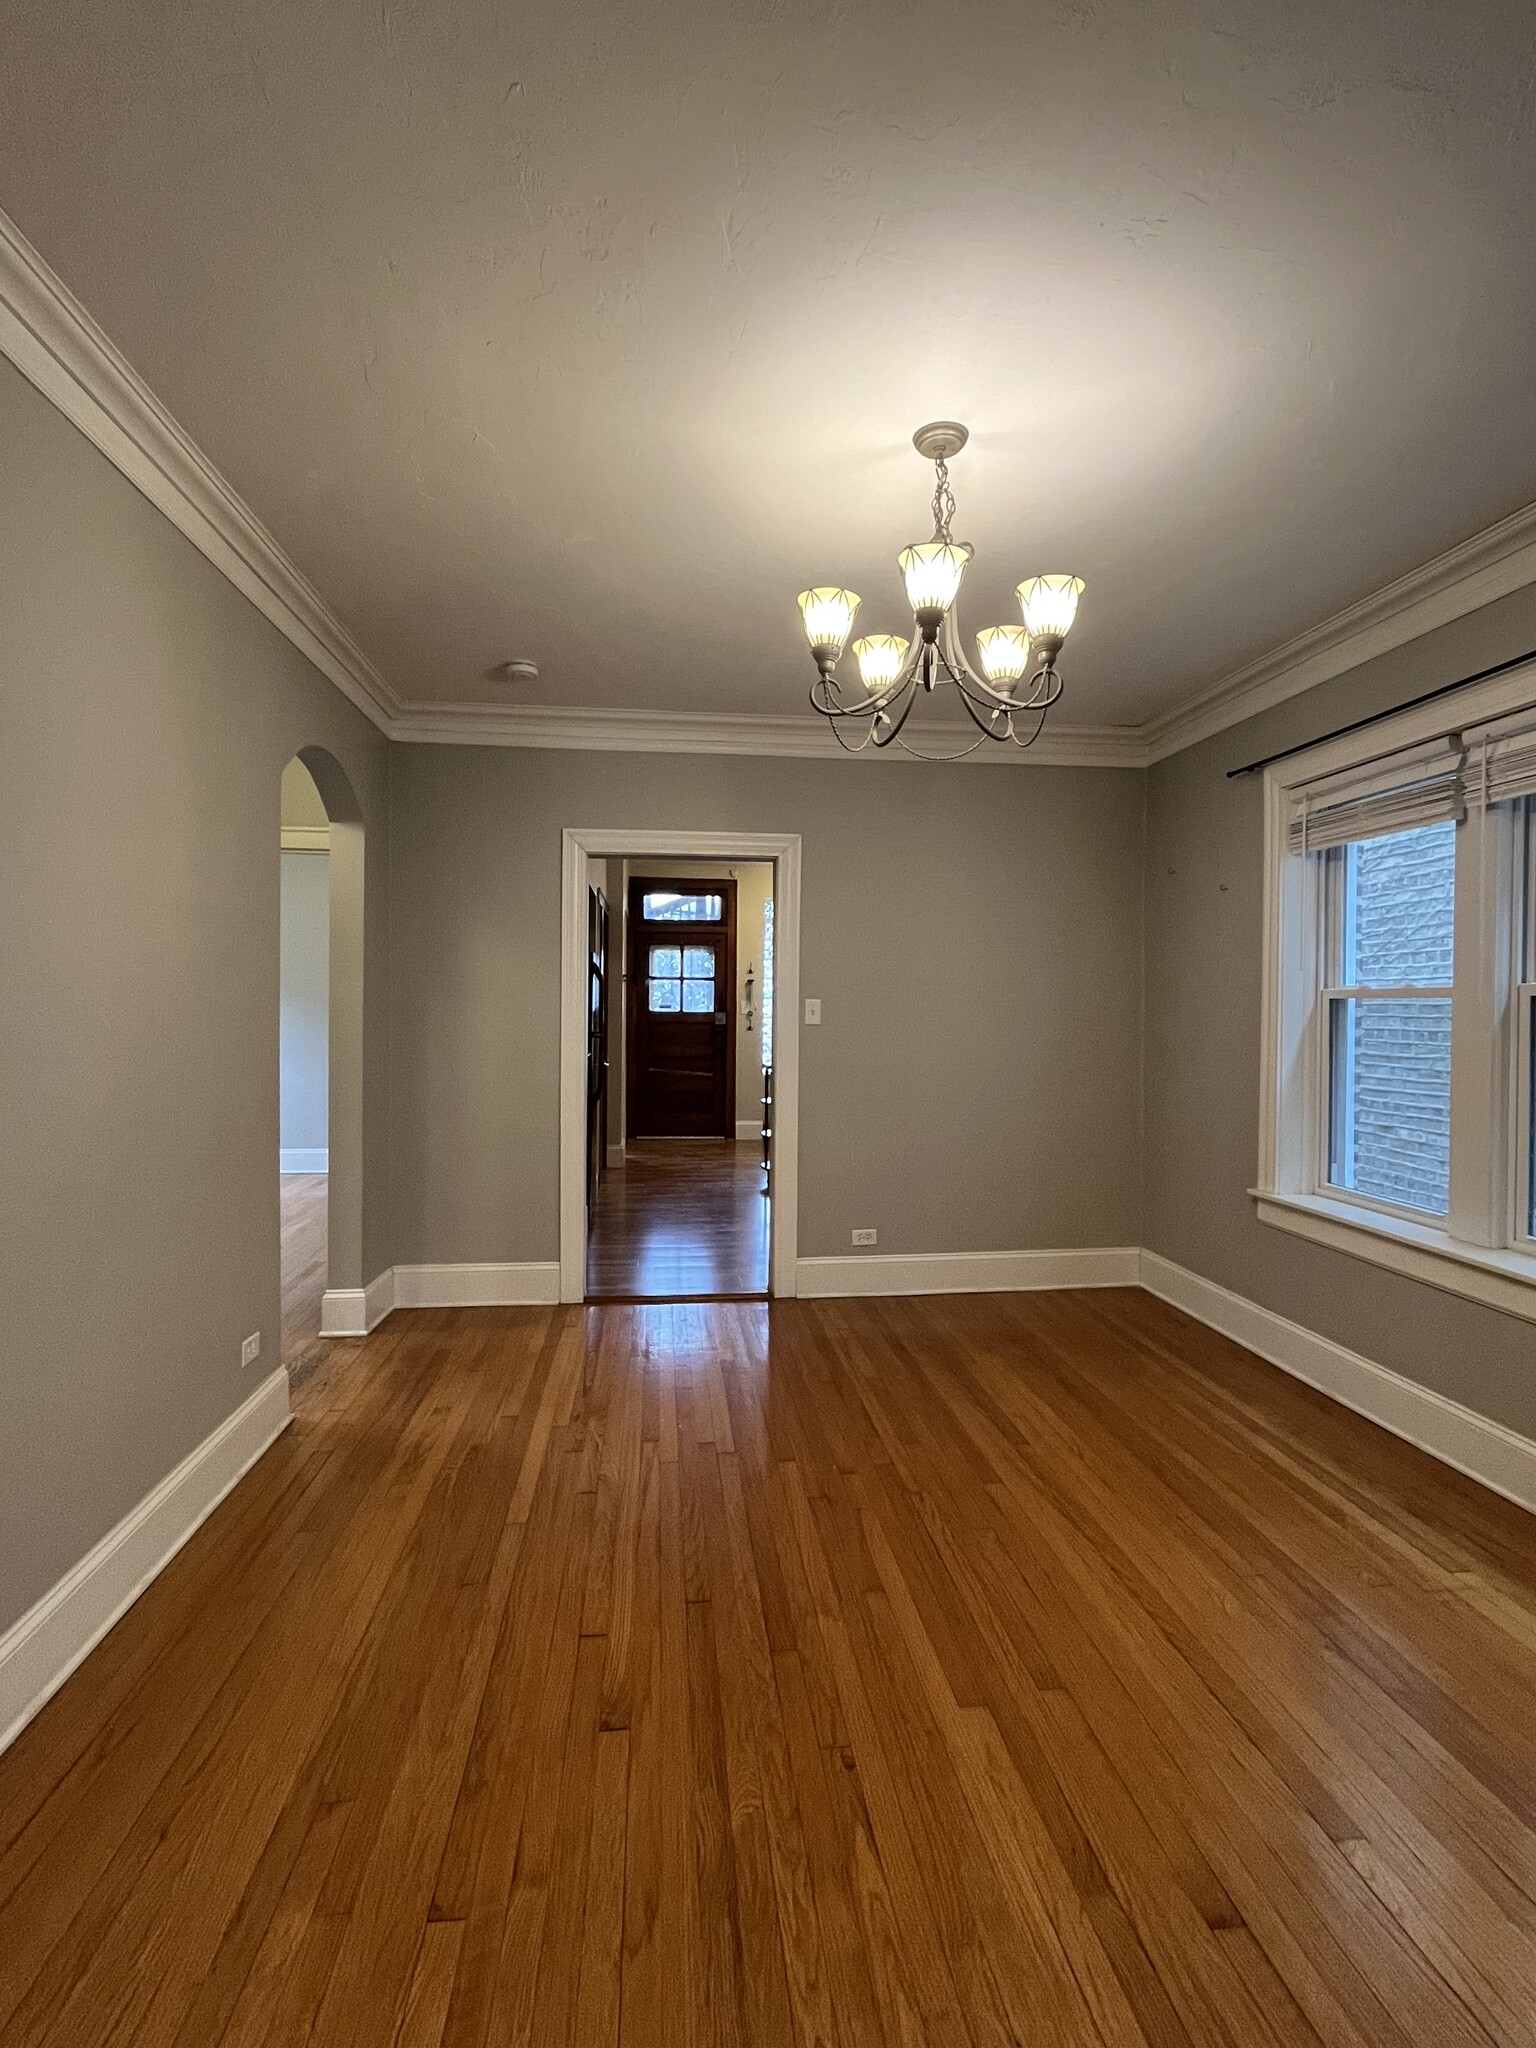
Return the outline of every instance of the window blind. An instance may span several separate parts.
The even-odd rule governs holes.
[[[1315,851],[1465,817],[1465,749],[1441,739],[1423,747],[1339,773],[1292,791],[1286,841],[1291,852]]]
[[[1492,805],[1536,795],[1536,709],[1468,734],[1466,738],[1467,751],[1466,790],[1469,804]]]

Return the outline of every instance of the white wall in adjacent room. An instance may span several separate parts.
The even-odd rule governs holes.
[[[281,854],[280,1070],[280,1149],[284,1169],[321,1170],[324,1162],[313,1157],[328,1146],[329,855],[285,850]]]

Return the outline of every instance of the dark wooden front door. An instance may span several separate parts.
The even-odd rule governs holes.
[[[654,1136],[735,1137],[735,935],[736,885],[733,880],[677,881],[636,878],[629,884],[627,1136],[635,1138]]]

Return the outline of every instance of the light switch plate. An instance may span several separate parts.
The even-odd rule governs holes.
[[[806,999],[804,1009],[805,1014],[804,1020],[807,1025],[819,1025],[821,1021],[821,999]]]

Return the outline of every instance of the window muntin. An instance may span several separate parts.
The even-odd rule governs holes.
[[[652,1014],[712,1015],[716,1009],[716,951],[711,945],[683,947],[652,944],[649,949],[647,980],[647,1007]]]
[[[719,923],[723,915],[723,896],[717,893],[701,892],[682,893],[675,891],[646,891],[642,897],[642,918],[647,922],[696,922]]]
[[[1324,1186],[1396,1208],[1444,1218],[1450,1207],[1451,1039],[1455,920],[1456,826],[1448,820],[1337,846],[1323,856],[1329,981],[1322,1002],[1326,1131],[1321,1176]]]

